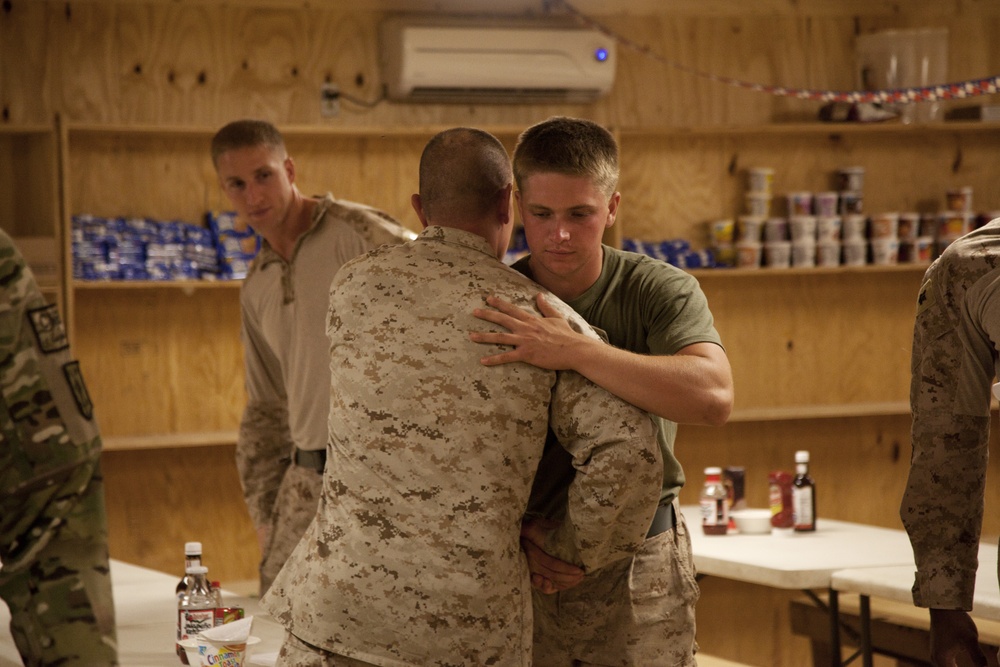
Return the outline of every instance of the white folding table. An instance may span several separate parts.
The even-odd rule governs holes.
[[[181,663],[175,652],[177,608],[174,592],[179,577],[119,561],[111,560],[111,569],[120,663],[123,667],[179,667]],[[223,590],[223,602],[230,606],[242,606],[247,616],[254,615],[252,634],[261,638],[261,642],[254,647],[251,659],[277,653],[280,648],[284,633],[282,626],[261,611],[256,599],[240,596]],[[22,663],[9,631],[10,614],[6,606],[0,602],[0,667],[19,667]]]
[[[831,586],[833,573],[849,568],[862,570],[891,566],[910,566],[912,575],[912,550],[905,531],[829,519],[818,518],[816,531],[790,534],[774,532],[763,535],[705,535],[701,529],[700,509],[696,506],[684,506],[682,510],[691,534],[695,566],[699,575],[715,576],[788,590],[802,590],[818,605],[826,609],[830,619],[830,637],[834,666],[840,667],[840,633],[838,591]],[[815,593],[816,589],[827,589],[829,602],[824,603]]]
[[[911,556],[909,564],[894,566],[845,569],[832,573],[830,590],[859,594],[861,641],[864,667],[872,666],[870,597],[876,597],[899,602],[912,603],[911,591],[916,567]],[[976,579],[972,615],[981,618],[1000,621],[1000,588],[998,584],[997,567],[998,547],[993,544],[981,543],[979,551],[979,565]]]

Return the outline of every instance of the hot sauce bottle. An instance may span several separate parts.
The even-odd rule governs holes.
[[[809,472],[809,451],[800,450],[795,453],[796,469],[796,475],[794,479],[792,492],[793,498],[793,523],[795,532],[807,532],[816,530],[816,502],[815,483]]]

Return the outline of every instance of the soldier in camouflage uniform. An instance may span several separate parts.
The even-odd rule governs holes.
[[[11,610],[11,632],[26,666],[98,667],[117,664],[115,623],[107,544],[107,524],[99,462],[101,442],[79,366],[70,355],[66,334],[55,305],[46,304],[30,270],[8,236],[0,229],[0,498],[0,595]]]
[[[910,472],[901,507],[901,517],[913,547],[917,570],[912,593],[915,605],[930,608],[933,664],[952,665],[955,658],[967,652],[981,665],[988,664],[977,643],[977,630],[967,611],[972,609],[983,515],[990,423],[990,386],[996,376],[1000,340],[1000,218],[951,243],[926,272],[919,291],[912,349],[910,399],[912,416]]]
[[[328,345],[324,324],[330,281],[341,264],[384,243],[397,243],[415,236],[386,214],[362,205],[325,196],[320,198],[304,197],[295,186],[295,166],[276,127],[265,121],[241,120],[226,124],[213,138],[212,155],[222,189],[242,219],[264,238],[263,246],[252,265],[241,289],[242,338],[244,342],[247,401],[241,422],[236,451],[237,464],[250,516],[257,530],[262,556],[260,571],[260,591],[265,592],[315,514],[325,462],[329,381]]]
[[[532,611],[529,572],[519,546],[520,525],[549,425],[559,436],[579,474],[568,490],[567,520],[540,538],[551,551],[589,571],[627,560],[643,542],[656,505],[647,501],[660,487],[663,467],[650,418],[575,373],[549,371],[522,364],[490,369],[480,364],[480,348],[468,340],[468,330],[483,327],[470,313],[492,291],[527,307],[540,288],[501,263],[513,227],[511,170],[505,148],[488,133],[459,127],[435,136],[425,148],[420,164],[420,191],[412,203],[425,229],[414,242],[381,248],[342,267],[332,285],[328,323],[332,369],[329,462],[317,516],[261,603],[291,632],[277,660],[280,667],[359,664],[424,667],[524,667],[531,664]],[[552,298],[573,325],[597,338],[583,320]]]

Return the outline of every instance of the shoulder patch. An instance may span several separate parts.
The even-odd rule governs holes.
[[[79,361],[72,361],[63,365],[63,371],[81,415],[88,420],[92,420],[93,416],[93,405],[87,389],[85,385],[80,366]]]
[[[69,344],[67,336],[56,305],[52,304],[37,308],[28,310],[27,315],[41,351],[46,354],[57,352],[68,348]]]
[[[929,279],[922,285],[918,295],[917,304],[917,313],[918,315],[934,304],[933,279]]]

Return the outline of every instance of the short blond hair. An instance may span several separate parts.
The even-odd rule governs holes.
[[[230,122],[217,131],[211,142],[211,154],[213,165],[218,166],[218,159],[224,153],[231,150],[259,146],[266,146],[283,154],[287,153],[282,133],[274,125],[267,121],[251,119],[243,119]]]
[[[619,151],[615,138],[607,129],[594,122],[584,119],[556,116],[531,126],[521,133],[514,151],[513,164],[514,176],[518,189],[523,189],[526,178],[539,173],[557,173],[571,176],[588,177],[608,198],[616,191],[619,177]]]

